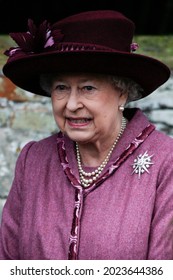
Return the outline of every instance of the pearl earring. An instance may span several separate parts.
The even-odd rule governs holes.
[[[119,110],[123,112],[124,110],[124,105],[123,104],[119,106]]]

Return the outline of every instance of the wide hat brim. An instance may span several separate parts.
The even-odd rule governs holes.
[[[28,56],[15,59],[8,61],[3,68],[3,74],[7,77],[17,86],[25,90],[38,95],[47,96],[49,95],[40,87],[40,75],[46,73],[72,73],[76,72],[83,73],[93,73],[112,74],[118,76],[131,78],[136,82],[141,85],[144,90],[142,98],[150,94],[167,81],[170,76],[170,70],[165,64],[158,60],[141,54],[121,52],[117,51],[83,51],[59,52],[56,51],[39,54],[33,54]]]

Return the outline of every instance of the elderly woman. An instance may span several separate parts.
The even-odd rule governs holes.
[[[127,102],[145,97],[169,79],[170,72],[166,65],[155,59],[134,53],[137,44],[132,43],[134,28],[133,22],[117,11],[90,11],[71,16],[50,26],[46,21],[37,28],[29,19],[29,31],[25,33],[15,33],[10,35],[19,45],[4,52],[9,58],[3,69],[4,74],[19,87],[39,95],[51,97],[54,117],[60,132],[38,142],[32,141],[24,147],[17,161],[13,184],[3,210],[0,239],[0,259],[94,259],[132,259],[173,259],[173,141],[170,137],[156,130],[139,108],[123,110]]]

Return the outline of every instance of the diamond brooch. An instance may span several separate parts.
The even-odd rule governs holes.
[[[143,154],[141,154],[135,159],[133,165],[132,163],[133,170],[132,174],[138,174],[138,178],[140,179],[141,175],[145,172],[149,173],[149,170],[148,170],[153,163],[151,160],[151,159],[153,156],[154,155],[149,156],[147,151]]]

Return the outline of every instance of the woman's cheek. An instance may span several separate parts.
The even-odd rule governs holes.
[[[61,116],[56,115],[55,118],[56,123],[58,127],[61,131],[64,131],[65,129],[65,118]]]

